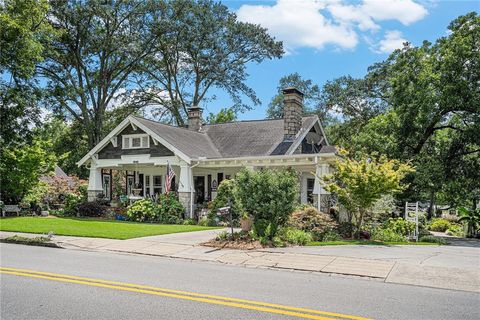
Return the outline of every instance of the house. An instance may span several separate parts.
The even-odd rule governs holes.
[[[319,207],[324,198],[328,196],[316,177],[329,173],[329,164],[336,158],[336,149],[329,144],[317,115],[302,117],[303,101],[303,93],[294,88],[283,89],[284,97],[284,119],[274,119],[234,122],[218,124],[202,124],[202,109],[194,106],[188,110],[188,127],[177,127],[130,115],[123,121],[77,163],[79,166],[86,165],[90,170],[88,189],[89,200],[93,200],[98,193],[103,193],[107,198],[111,198],[112,170],[126,170],[126,194],[131,196],[134,191],[142,197],[164,192],[167,163],[175,172],[174,184],[180,200],[186,208],[188,216],[193,216],[194,209],[200,204],[215,198],[217,188],[222,180],[232,178],[240,170],[245,167],[255,170],[266,168],[293,168],[299,172],[299,198],[302,203],[312,203]]]

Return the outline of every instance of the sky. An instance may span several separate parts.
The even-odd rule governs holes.
[[[260,119],[265,118],[269,101],[275,94],[279,79],[283,76],[297,72],[305,79],[310,79],[320,86],[327,81],[345,75],[362,78],[371,64],[385,60],[394,49],[401,47],[403,42],[408,41],[415,46],[421,45],[424,40],[432,42],[441,37],[447,35],[449,23],[457,17],[472,11],[480,12],[480,0],[459,1],[429,0],[361,0],[357,1],[337,0],[297,0],[251,1],[229,0],[222,2],[237,14],[239,20],[259,24],[268,29],[269,33],[277,39],[283,41],[286,54],[280,59],[265,61],[259,64],[249,64],[247,69],[249,76],[246,83],[256,92],[262,103],[251,110],[239,115],[240,120]],[[232,106],[232,102],[226,94],[217,90],[213,90],[217,99],[203,106],[206,112],[217,112],[220,108]]]

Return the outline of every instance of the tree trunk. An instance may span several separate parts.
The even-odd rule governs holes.
[[[433,214],[435,198],[435,191],[432,190],[430,194],[430,203],[427,215],[427,219],[430,220],[432,218]]]

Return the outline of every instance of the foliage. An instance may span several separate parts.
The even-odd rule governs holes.
[[[429,235],[431,236],[424,236],[419,239],[420,242],[436,243],[440,245],[444,245],[448,243],[447,242],[445,239],[433,236]]]
[[[427,229],[432,231],[443,232],[447,231],[448,229],[452,227],[452,225],[448,220],[441,218],[433,218],[427,225]]]
[[[297,199],[297,186],[298,178],[296,173],[291,170],[276,171],[268,169],[253,172],[247,169],[243,169],[236,175],[234,193],[242,210],[250,214],[254,217],[254,224],[253,228],[258,235],[265,236],[271,240],[275,235],[279,226],[283,226],[287,221],[290,213],[294,210]]]
[[[150,222],[155,221],[156,216],[159,210],[156,204],[152,200],[148,199],[141,199],[136,201],[128,207],[126,212],[128,219],[132,221],[143,222]]]
[[[44,43],[53,39],[55,34],[47,19],[49,8],[49,0],[5,0],[0,2],[0,124],[0,149],[20,144],[29,138],[30,128],[39,122],[40,109],[37,102],[41,95],[39,91],[35,89],[32,79],[35,75],[35,67],[44,57],[47,49]]]
[[[464,229],[461,225],[453,224],[444,232],[448,235],[458,237],[464,237],[465,235]]]
[[[53,170],[56,159],[55,155],[47,151],[50,141],[34,141],[32,144],[15,147],[10,147],[3,150],[3,154],[0,158],[0,183],[2,186],[2,198],[7,203],[18,203],[27,193],[39,183],[39,178],[43,175],[47,174]]]
[[[284,107],[283,102],[284,99],[282,90],[288,87],[294,87],[304,94],[304,114],[317,114],[319,118],[326,121],[327,111],[324,104],[323,104],[320,87],[312,82],[310,79],[306,80],[301,77],[301,75],[296,72],[283,77],[279,81],[277,88],[277,93],[270,101],[267,111],[268,118],[283,118],[283,111]]]
[[[300,230],[293,227],[283,227],[279,229],[278,233],[278,237],[280,240],[293,245],[305,245],[313,240],[312,236],[310,233],[303,230]]]
[[[92,202],[84,202],[78,205],[77,206],[76,210],[81,217],[99,217],[104,215],[106,210],[105,206],[98,202],[94,201]]]
[[[459,210],[460,217],[458,221],[461,222],[465,222],[467,225],[467,235],[469,236],[475,236],[480,227],[480,209],[470,210],[464,207],[460,207]]]
[[[160,215],[169,216],[174,216],[178,218],[182,216],[185,211],[185,209],[181,203],[177,198],[173,192],[168,193],[159,195],[157,200],[159,213]],[[170,219],[172,221],[176,219]]]
[[[126,213],[129,220],[140,222],[151,222],[169,224],[178,224],[182,222],[181,215],[184,211],[184,208],[179,201],[178,201],[173,193],[159,195],[158,204],[149,199],[142,199],[135,202],[128,207]]]
[[[406,219],[400,218],[391,218],[389,219],[383,223],[382,228],[391,230],[396,233],[405,236],[407,236],[415,231],[416,225],[414,222],[405,220]]]
[[[218,124],[230,122],[237,120],[237,115],[234,109],[230,108],[222,108],[217,114],[209,113],[209,114],[206,119],[206,122],[210,124]]]
[[[228,93],[234,104],[233,108],[240,111],[250,107],[242,102],[242,96],[250,99],[257,106],[260,102],[254,91],[246,83],[246,67],[249,62],[259,63],[267,59],[280,58],[283,53],[282,44],[269,35],[266,29],[258,25],[238,21],[236,16],[224,4],[207,0],[196,1],[192,0],[183,0],[179,1],[152,1],[147,14],[161,19],[154,19],[149,27],[155,38],[155,55],[147,55],[143,61],[140,80],[144,95],[141,100],[160,107],[156,112],[163,120],[183,126],[188,106],[199,106],[202,101],[209,101],[208,91],[215,87]]]
[[[381,227],[375,227],[377,228],[372,228],[370,231],[372,240],[386,242],[402,242],[407,241],[407,237],[399,233],[395,232],[395,230],[387,228]]]
[[[412,172],[413,168],[408,164],[400,162],[396,160],[390,160],[383,156],[379,158],[369,157],[364,156],[359,160],[347,157],[341,160],[337,160],[333,166],[334,172],[327,176],[323,177],[327,190],[337,195],[339,201],[346,209],[352,213],[355,219],[357,233],[361,228],[365,218],[371,218],[371,210],[373,206],[383,195],[396,193],[402,190],[401,182],[408,172]]]
[[[210,205],[209,208],[211,218],[212,217],[217,217],[217,213],[219,209],[223,207],[230,206],[232,211],[232,216],[233,220],[239,220],[241,212],[241,207],[236,198],[234,192],[236,181],[232,179],[224,179],[220,184],[217,189],[217,195]],[[219,216],[219,218],[223,220],[228,219],[228,217]]]
[[[325,235],[337,227],[337,223],[327,214],[320,212],[315,208],[311,206],[308,206],[301,209],[297,209],[290,215],[288,224],[294,228],[305,231],[310,232],[315,240],[319,240],[323,239]]]
[[[338,224],[337,231],[342,238],[350,238],[353,236],[355,229],[355,224],[351,222],[347,221],[343,221]]]
[[[195,225],[197,224],[195,220],[191,219],[185,219],[182,224],[185,225]]]

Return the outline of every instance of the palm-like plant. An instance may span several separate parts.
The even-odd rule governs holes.
[[[458,209],[459,211],[460,217],[458,221],[461,222],[466,222],[467,226],[467,235],[470,236],[474,236],[476,233],[480,224],[480,209],[473,210],[470,210],[464,207],[462,207]]]

